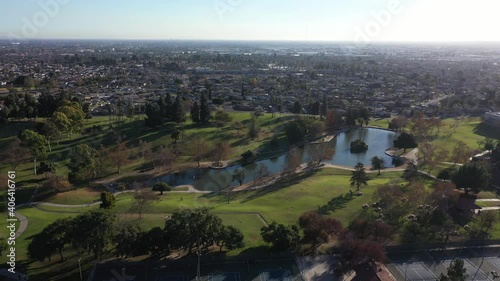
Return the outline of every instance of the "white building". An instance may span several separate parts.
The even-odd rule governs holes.
[[[493,126],[500,127],[500,112],[487,112],[486,114],[485,112],[485,117],[484,119],[486,124],[492,125]]]

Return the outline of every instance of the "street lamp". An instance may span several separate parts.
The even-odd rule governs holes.
[[[82,273],[80,261],[81,261],[81,256],[78,261],[79,268],[80,276],[81,281],[83,281]]]
[[[405,274],[404,278],[406,278],[404,280],[406,281],[407,279],[407,271],[409,264],[410,263],[406,263],[405,266]]]

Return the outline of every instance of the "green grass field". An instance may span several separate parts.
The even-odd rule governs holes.
[[[258,152],[261,158],[285,152],[287,142],[284,138],[282,127],[289,121],[296,117],[289,115],[277,116],[273,119],[270,113],[257,118],[257,127],[261,129],[258,140],[251,140],[247,135],[247,127],[251,119],[250,113],[246,112],[242,113],[232,112],[230,115],[233,120],[221,128],[200,125],[187,121],[183,126],[183,134],[177,146],[182,156],[178,159],[178,164],[194,162],[189,146],[190,140],[200,138],[205,140],[210,147],[218,142],[227,142],[233,147],[228,159],[239,159],[241,154],[249,150]],[[110,125],[120,128],[123,139],[132,154],[137,153],[136,148],[140,140],[149,142],[153,148],[163,145],[172,146],[174,142],[170,135],[177,125],[173,123],[168,123],[158,129],[149,129],[144,127],[144,121],[140,119],[126,119],[120,124],[111,123],[109,118],[105,116],[98,116],[86,121],[85,128],[100,126],[104,129],[104,133],[92,136],[86,135],[78,135],[52,142],[52,150],[46,158],[57,165],[56,175],[67,177],[68,171],[68,154],[71,148],[79,144],[88,144],[97,148],[101,145],[109,145],[113,143],[107,132]],[[5,148],[17,135],[21,131],[25,129],[34,129],[37,122],[43,122],[43,118],[32,121],[13,121],[2,127],[0,134],[0,145]],[[17,173],[18,186],[27,186],[44,181],[45,175],[33,175],[33,162],[27,158],[26,161],[15,169]],[[141,170],[142,160],[136,159],[121,169],[124,176],[131,172]],[[269,142],[275,136],[281,139],[279,149],[271,149]],[[3,162],[0,166],[0,174],[12,169],[8,163]],[[241,122],[244,128],[239,131],[234,126],[234,122]],[[116,168],[110,168],[111,175],[117,177]],[[44,160],[39,159],[38,163]]]

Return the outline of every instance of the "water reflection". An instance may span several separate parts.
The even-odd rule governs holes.
[[[334,158],[323,162],[337,165],[353,167],[360,161],[366,166],[370,166],[370,159],[376,156],[384,158],[387,167],[395,167],[391,157],[385,155],[384,151],[393,145],[393,140],[397,137],[394,132],[370,128],[363,128],[341,133],[328,144],[331,148],[335,149]],[[287,155],[283,155],[272,159],[262,160],[255,163],[239,166],[233,166],[222,170],[204,169],[190,169],[160,178],[173,186],[184,185],[189,184],[200,190],[209,191],[217,191],[238,184],[232,181],[232,173],[239,168],[244,169],[246,177],[244,183],[252,182],[260,166],[265,164],[271,174],[281,173],[287,160]],[[350,142],[359,138],[363,139],[369,146],[367,151],[362,153],[354,154],[350,153]],[[299,150],[303,162],[307,162],[311,160],[311,152],[314,148],[315,144],[309,144]]]

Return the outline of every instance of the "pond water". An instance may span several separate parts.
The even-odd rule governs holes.
[[[392,147],[393,141],[396,137],[396,133],[384,130],[369,128],[362,128],[338,134],[339,135],[327,144],[336,150],[333,158],[323,162],[337,165],[353,167],[359,162],[367,166],[371,165],[370,159],[376,156],[384,158],[387,167],[393,167],[392,158],[384,153],[386,149]],[[258,161],[247,165],[237,165],[218,170],[212,169],[191,169],[162,177],[161,180],[168,182],[171,186],[186,185],[193,185],[196,189],[204,191],[215,191],[239,184],[236,181],[232,182],[232,173],[239,168],[244,169],[245,173],[245,178],[244,183],[252,182],[258,170],[261,165],[265,165],[271,174],[281,173],[287,160],[287,155],[282,155],[275,158]],[[363,153],[354,154],[350,152],[350,142],[360,138],[365,141],[369,147],[367,151]],[[316,144],[308,144],[298,150],[302,157],[302,162],[308,162],[311,158],[311,151],[315,148]]]

